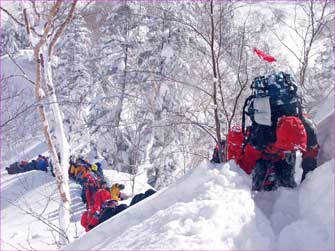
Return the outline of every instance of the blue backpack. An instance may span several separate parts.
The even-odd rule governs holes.
[[[294,79],[290,74],[282,72],[278,72],[262,76],[257,76],[252,82],[251,86],[252,93],[246,100],[243,107],[242,122],[242,131],[245,135],[246,128],[245,127],[245,115],[248,115],[252,123],[249,129],[249,136],[247,141],[254,145],[257,149],[261,150],[265,149],[267,145],[276,141],[276,137],[275,132],[278,119],[283,116],[296,116],[301,117],[302,112],[301,101],[301,97],[297,94],[298,87]]]

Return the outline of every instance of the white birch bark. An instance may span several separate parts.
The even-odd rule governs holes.
[[[68,180],[68,176],[67,172],[69,163],[69,153],[70,149],[68,141],[66,137],[64,128],[63,121],[56,94],[52,76],[51,59],[48,55],[48,48],[45,44],[42,55],[44,59],[45,66],[44,64],[43,72],[45,81],[45,86],[47,86],[49,91],[48,96],[50,106],[53,112],[54,116],[56,135],[56,140],[58,141],[60,148],[60,153],[61,159],[59,160],[57,155],[57,164],[60,164],[60,174],[58,175],[62,177],[62,191],[66,199],[62,200],[62,204],[59,209],[59,224],[61,229],[66,232],[69,227],[70,223],[70,196]],[[66,240],[62,239],[61,238],[60,243],[62,244],[66,244]]]
[[[53,28],[52,24],[59,11],[63,1],[58,0],[52,7],[47,16],[47,20],[44,21],[37,17],[36,19],[34,11],[30,13],[27,5],[25,5],[24,12],[26,29],[31,43],[34,49],[34,54],[36,65],[35,97],[43,126],[43,130],[54,169],[57,187],[60,195],[59,218],[59,246],[70,243],[67,235],[67,231],[70,225],[70,196],[67,171],[69,160],[69,145],[66,137],[61,114],[54,87],[52,75],[52,70],[50,62],[52,57],[52,47],[56,43],[66,25],[69,23],[73,16],[74,9],[77,1],[74,1],[71,9],[66,20],[61,27],[57,31],[54,36],[49,36],[52,28]],[[48,99],[54,115],[55,116],[56,138],[59,141],[61,160],[59,160],[55,146],[50,131],[48,118],[43,103],[43,92],[41,92],[41,82],[44,81],[44,86],[48,86],[51,90]],[[32,29],[31,23],[33,23],[34,28],[43,27],[41,37],[29,31]],[[33,22],[28,22],[34,18],[30,18],[35,16],[35,21]]]

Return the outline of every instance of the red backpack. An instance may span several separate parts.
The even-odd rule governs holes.
[[[302,122],[298,117],[292,116],[284,116],[279,119],[276,131],[276,142],[274,143],[274,147],[282,151],[292,151],[299,150],[303,152],[306,151],[307,140],[307,136],[306,131]]]
[[[237,160],[241,155],[242,153],[242,149],[244,137],[242,132],[242,128],[240,126],[236,125],[229,130],[227,137],[228,148],[227,151],[227,159],[229,160],[233,159]]]
[[[256,165],[257,160],[261,158],[262,156],[262,152],[254,148],[251,144],[247,144],[244,149],[244,154],[241,155],[239,159],[237,159],[237,162],[242,169],[248,174],[251,174],[252,171]]]

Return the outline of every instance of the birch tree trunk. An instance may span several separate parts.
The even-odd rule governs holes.
[[[57,99],[53,82],[51,65],[52,51],[53,47],[72,18],[77,1],[74,1],[66,19],[57,30],[54,36],[50,36],[51,28],[52,30],[54,20],[59,12],[62,2],[63,1],[57,0],[48,14],[46,23],[45,23],[42,36],[39,36],[30,32],[31,28],[29,22],[27,9],[24,9],[24,13],[26,29],[34,49],[34,54],[36,66],[35,97],[43,126],[43,132],[48,146],[48,150],[53,164],[56,180],[57,188],[59,192],[61,201],[59,208],[59,246],[70,243],[67,235],[67,231],[70,225],[70,195],[68,181],[67,171],[69,160],[69,145],[65,135],[62,117]],[[42,76],[44,77],[45,85],[49,87],[50,92],[49,101],[55,117],[57,135],[56,138],[59,142],[61,150],[61,159],[60,161],[50,131],[49,123],[43,103],[45,96],[43,89],[41,87]]]
[[[43,74],[44,74],[45,84],[48,88],[48,99],[52,110],[54,115],[56,135],[56,140],[58,141],[60,148],[60,155],[61,159],[58,158],[58,155],[56,150],[52,152],[53,160],[56,165],[54,165],[56,178],[60,176],[61,182],[61,196],[62,204],[59,209],[59,224],[61,229],[66,232],[69,227],[70,223],[70,210],[71,212],[70,203],[70,196],[67,171],[69,163],[69,153],[70,149],[68,141],[66,137],[63,122],[63,120],[56,95],[52,76],[52,72],[50,58],[48,54],[47,46],[44,46],[42,54],[45,62]],[[65,239],[59,242],[62,244],[66,244]],[[57,184],[58,186],[58,179]]]

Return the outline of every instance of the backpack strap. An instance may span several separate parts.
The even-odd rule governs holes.
[[[242,119],[242,132],[245,137],[245,115],[247,114],[249,117],[250,115],[246,110],[246,108],[251,100],[255,98],[255,95],[250,95],[245,101],[243,108]]]

